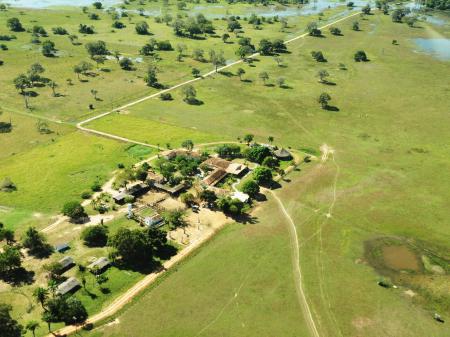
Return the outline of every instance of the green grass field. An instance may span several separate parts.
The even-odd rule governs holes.
[[[447,250],[449,233],[445,220],[449,216],[445,201],[450,198],[446,174],[450,165],[445,141],[449,119],[446,113],[449,97],[447,86],[448,63],[416,51],[411,39],[418,37],[449,36],[448,26],[438,27],[420,23],[420,29],[392,23],[389,16],[374,15],[360,21],[361,31],[351,31],[352,19],[339,25],[344,37],[306,38],[289,46],[290,55],[283,55],[286,67],[278,67],[270,57],[260,57],[255,67],[246,67],[246,78],[252,82],[241,83],[238,77],[218,75],[195,86],[203,105],[194,107],[184,103],[178,94],[172,102],[149,101],[131,108],[128,116],[141,118],[143,122],[154,120],[211,132],[220,131],[231,139],[251,131],[262,141],[273,135],[276,143],[289,145],[296,148],[309,147],[317,150],[324,142],[335,150],[326,163],[294,173],[277,193],[286,205],[297,226],[301,248],[301,262],[307,296],[322,336],[380,336],[444,336],[450,331],[447,325],[435,322],[432,317],[435,311],[449,316],[448,275],[435,275],[421,283],[400,283],[398,289],[384,289],[376,284],[382,277],[364,260],[364,242],[379,237],[398,237],[423,244],[436,255],[449,259]],[[183,331],[184,335],[270,336],[274,333],[269,326],[278,320],[258,319],[263,310],[252,308],[252,300],[217,300],[221,292],[236,293],[241,279],[230,282],[217,279],[207,285],[208,275],[245,275],[249,270],[247,257],[257,253],[260,259],[266,259],[265,251],[253,248],[254,241],[235,247],[236,243],[246,239],[246,233],[257,228],[262,240],[267,226],[274,225],[280,218],[273,213],[273,204],[268,207],[271,217],[257,213],[260,222],[255,225],[229,227],[203,249],[119,316],[120,324],[97,329],[93,336],[119,336],[128,330],[137,336],[176,336]],[[281,266],[290,259],[290,252],[278,246],[264,264]],[[299,318],[283,314],[283,327],[290,327],[284,335],[307,336],[306,332],[297,328]],[[257,76],[260,71],[268,71],[271,84],[281,75],[290,89],[264,86]],[[332,105],[340,111],[322,110],[316,100],[322,91],[330,92]],[[254,301],[272,294],[271,287],[248,288]],[[335,85],[318,84],[315,74],[319,69],[326,69]],[[361,49],[367,52],[370,62],[354,63],[353,53]],[[311,59],[311,50],[321,50],[329,62],[320,64]],[[143,329],[136,320],[147,312],[152,329]],[[251,278],[263,278],[271,272],[271,267],[253,273]],[[250,327],[244,319],[250,310],[255,316]],[[232,265],[215,261],[228,261],[231,255],[234,259]],[[293,287],[285,300],[295,297]],[[348,70],[339,70],[338,63],[344,63]],[[398,47],[391,44],[393,39],[400,41]],[[202,285],[201,291],[194,291],[198,283]],[[278,301],[272,298],[272,306],[277,307]],[[271,236],[266,245],[274,244]],[[201,299],[206,295],[209,299],[206,303]],[[159,317],[153,323],[149,317]]]

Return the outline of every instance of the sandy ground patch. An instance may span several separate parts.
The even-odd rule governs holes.
[[[164,208],[165,209],[170,210],[185,209],[185,204],[177,200],[172,198],[169,198],[160,203],[160,206]]]

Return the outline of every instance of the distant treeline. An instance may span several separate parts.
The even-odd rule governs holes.
[[[441,10],[446,10],[450,9],[450,0],[427,0],[425,3],[426,7]]]

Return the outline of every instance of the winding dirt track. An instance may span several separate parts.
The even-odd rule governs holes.
[[[311,310],[307,301],[302,281],[302,274],[300,265],[299,252],[299,245],[297,232],[295,224],[291,217],[284,206],[282,202],[276,194],[272,190],[268,190],[277,202],[279,207],[286,219],[289,225],[289,232],[291,244],[292,256],[292,262],[294,274],[296,290],[298,297],[299,304],[301,305],[305,320],[308,326],[309,331],[311,336],[316,337],[321,337],[316,326]]]

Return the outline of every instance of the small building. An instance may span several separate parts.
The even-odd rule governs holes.
[[[214,186],[224,178],[227,174],[228,173],[224,170],[220,168],[216,168],[206,177],[203,179],[203,183],[204,183],[209,186]]]
[[[56,290],[56,294],[60,295],[64,295],[70,292],[72,292],[76,290],[80,287],[80,284],[78,280],[74,277],[70,277],[65,281],[58,285]]]
[[[245,203],[246,203],[250,200],[250,196],[248,194],[241,192],[237,191],[239,192],[235,192],[230,196],[234,199],[237,199],[242,202]]]
[[[153,214],[153,215],[146,217],[145,216],[144,223],[148,226],[154,226],[160,224],[164,221],[163,217],[159,214]]]
[[[178,156],[182,156],[194,158],[199,158],[202,156],[196,151],[190,151],[186,149],[175,149],[173,150],[168,150],[161,153],[161,156],[166,159],[169,160],[170,160]]]
[[[147,184],[140,182],[138,182],[126,188],[126,193],[127,193],[136,197],[146,193],[149,189],[149,187]]]
[[[58,262],[61,266],[63,270],[65,270],[69,269],[74,265],[74,261],[72,257],[68,256],[66,256],[58,261]]]
[[[148,171],[147,174],[147,181],[151,183],[158,183],[162,184],[164,182],[164,178],[163,176],[152,171]]]
[[[63,243],[59,244],[56,244],[54,248],[56,252],[63,253],[69,249],[70,249],[70,245],[69,247],[68,243]]]
[[[292,159],[292,156],[290,152],[283,148],[276,150],[273,153],[275,156],[276,157],[281,160],[288,160]]]
[[[156,183],[155,183],[152,185],[156,188],[169,193],[169,194],[173,195],[177,194],[183,190],[184,190],[185,186],[183,183],[181,183],[177,185],[172,187],[166,184]]]
[[[110,265],[111,264],[109,260],[105,257],[101,257],[97,259],[87,267],[92,273],[99,274],[104,272]]]
[[[211,167],[224,170],[226,173],[231,174],[236,176],[240,176],[243,172],[246,172],[248,168],[244,164],[236,163],[231,162],[227,160],[221,158],[211,157],[204,161],[202,164]]]
[[[125,204],[127,197],[132,197],[132,195],[123,192],[119,193],[112,197],[115,202],[116,203],[121,205]]]

